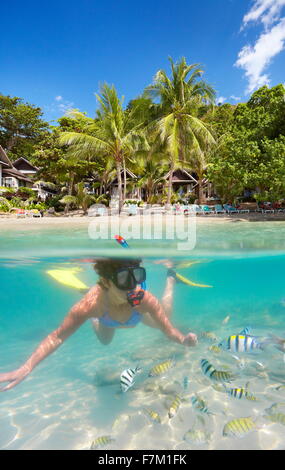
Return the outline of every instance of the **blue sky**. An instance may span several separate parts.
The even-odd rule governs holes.
[[[46,119],[50,121],[58,118],[71,108],[77,108],[93,117],[97,106],[95,95],[99,90],[99,84],[105,82],[115,85],[120,96],[125,95],[125,104],[143,91],[144,87],[151,83],[155,72],[161,68],[169,70],[168,55],[177,60],[185,55],[188,63],[200,63],[205,71],[205,79],[216,89],[218,101],[234,103],[247,100],[253,90],[264,84],[271,86],[284,82],[285,46],[285,0],[204,0],[200,2],[189,0],[163,0],[137,2],[133,0],[110,0],[106,2],[95,0],[51,0],[43,4],[34,0],[16,1],[1,4],[2,18],[0,48],[1,70],[0,93],[19,97],[42,108]]]

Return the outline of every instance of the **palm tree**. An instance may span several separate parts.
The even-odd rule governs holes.
[[[101,96],[96,95],[100,105],[97,114],[97,118],[88,127],[88,133],[80,132],[65,132],[61,134],[60,141],[62,145],[71,145],[73,149],[73,154],[77,155],[81,158],[88,154],[99,155],[107,159],[111,158],[116,169],[118,182],[119,213],[123,205],[123,199],[121,169],[125,166],[125,161],[141,147],[147,145],[144,135],[141,130],[142,125],[135,123],[132,118],[132,112],[125,112],[123,109],[123,100],[119,100],[115,87],[104,84],[101,88]]]
[[[83,209],[84,214],[86,214],[88,209],[93,202],[98,202],[98,198],[87,193],[84,187],[84,183],[83,182],[76,184],[76,195],[67,195],[63,197],[60,201],[61,202],[67,206],[73,204]]]
[[[172,75],[170,79],[164,70],[159,70],[154,77],[154,83],[146,88],[145,95],[154,99],[159,98],[161,111],[162,116],[155,120],[152,124],[156,130],[160,140],[165,146],[166,151],[168,155],[170,168],[167,203],[170,204],[172,189],[172,183],[173,173],[179,162],[192,162],[196,158],[201,159],[209,147],[215,143],[215,140],[203,121],[197,117],[199,108],[202,104],[209,103],[213,103],[215,94],[213,89],[207,83],[200,79],[203,73],[202,69],[197,64],[187,65],[185,58],[182,58],[180,62],[175,64],[170,57]]]

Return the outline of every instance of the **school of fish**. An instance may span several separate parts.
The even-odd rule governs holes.
[[[149,406],[147,399],[141,410],[141,414],[149,425],[159,426],[177,418],[183,423],[183,410],[185,405],[193,408],[194,424],[182,435],[177,437],[187,445],[193,446],[210,445],[213,434],[209,429],[210,424],[216,415],[221,415],[221,410],[209,409],[206,398],[191,388],[194,382],[188,375],[181,376],[180,381],[175,376],[175,370],[177,363],[177,358],[172,357],[153,364],[150,368],[132,367],[126,368],[120,375],[120,383],[121,393],[135,393],[131,389],[136,382],[136,390],[140,390],[146,381],[145,390],[153,394],[158,393],[169,397],[165,415]],[[236,361],[233,366],[237,370],[233,370],[226,364],[215,365],[215,359],[202,357],[200,361],[200,378],[210,384],[214,390],[225,395],[224,404],[229,400],[246,400],[253,403],[261,401],[250,388],[250,382],[246,381],[244,385],[239,385],[242,380],[244,371],[251,370],[255,371],[256,376],[266,374],[266,368],[262,362],[254,359],[244,359],[244,356],[253,358],[255,354],[262,354],[269,344],[283,351],[283,341],[278,337],[267,338],[254,336],[250,333],[250,329],[246,327],[237,334],[231,334],[218,342],[217,334],[207,331],[200,335],[202,339],[214,343],[208,349],[208,354],[227,354]],[[265,425],[260,426],[258,417],[251,415],[242,417],[242,407],[239,416],[228,416],[224,411],[225,421],[219,432],[222,438],[243,438],[252,432],[257,431]],[[262,418],[267,424],[274,423],[285,425],[285,403],[273,403],[270,407],[265,409]],[[90,449],[100,449],[117,441],[110,435],[103,435],[95,439],[92,443]],[[166,376],[174,386],[168,390],[164,387],[164,380]],[[281,393],[285,388],[285,384],[280,384],[274,389]],[[139,379],[138,374],[142,375]],[[145,373],[141,374],[143,369]]]

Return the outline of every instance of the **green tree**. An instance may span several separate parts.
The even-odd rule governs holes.
[[[232,199],[242,194],[245,188],[256,190],[257,198],[272,199],[276,200],[285,196],[283,180],[285,161],[284,137],[285,131],[283,117],[285,112],[285,89],[282,84],[272,88],[264,87],[254,92],[247,103],[239,104],[229,116],[228,122],[224,124],[225,132],[222,136],[222,128],[219,119],[211,123],[217,130],[220,136],[218,149],[212,153],[208,170],[208,175],[222,199]]]
[[[24,155],[27,159],[33,152],[33,147],[35,143],[39,142],[43,134],[48,128],[48,123],[42,119],[43,112],[40,108],[23,101],[21,98],[7,96],[0,94],[0,143],[3,148],[5,148],[12,160]]]
[[[83,209],[84,214],[86,214],[88,209],[92,203],[96,201],[95,197],[87,193],[83,182],[76,184],[76,194],[74,195],[67,195],[63,197],[63,198],[59,201],[64,204],[68,207],[72,204]]]
[[[125,112],[123,108],[123,100],[119,100],[115,87],[104,84],[101,88],[101,95],[96,95],[99,103],[99,108],[97,112],[97,119],[86,121],[86,129],[90,132],[65,132],[60,135],[60,144],[71,146],[71,151],[75,157],[84,158],[88,155],[97,155],[101,158],[112,159],[113,163],[116,168],[118,183],[119,209],[120,212],[123,204],[123,197],[121,171],[125,164],[126,159],[134,155],[139,148],[147,145],[146,139],[141,131],[142,125],[134,122],[133,115],[134,111]]]
[[[170,204],[172,191],[172,183],[173,173],[178,164],[188,162],[191,166],[198,160],[202,159],[211,146],[216,143],[206,124],[198,117],[199,107],[202,105],[213,102],[215,93],[211,86],[201,79],[203,72],[196,63],[188,66],[184,57],[176,65],[170,57],[171,70],[172,74],[170,79],[164,70],[159,70],[155,76],[154,83],[146,88],[145,95],[153,99],[159,99],[160,103],[161,117],[154,121],[154,125],[157,130],[159,137],[164,146],[169,159],[170,173],[168,187],[168,194],[167,203]],[[201,195],[202,180],[199,180],[199,195]]]

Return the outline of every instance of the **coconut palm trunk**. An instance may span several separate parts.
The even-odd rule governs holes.
[[[126,197],[127,184],[126,169],[125,158],[123,158],[123,201],[125,201]]]
[[[203,180],[204,179],[200,178],[198,180],[198,204],[201,204],[205,202],[204,199],[205,199],[204,196],[203,184]]]
[[[168,191],[167,200],[167,204],[169,205],[171,204],[172,188],[173,175],[174,169],[174,162],[171,162],[170,169],[168,185]]]
[[[70,172],[70,176],[68,188],[68,196],[72,196],[73,192],[74,182],[75,175],[74,172]],[[69,212],[70,204],[71,203],[67,203],[64,210],[64,214],[67,214]]]
[[[118,184],[119,208],[119,213],[120,215],[123,205],[123,196],[122,185],[121,168],[121,164],[118,160],[116,163],[117,176]]]

